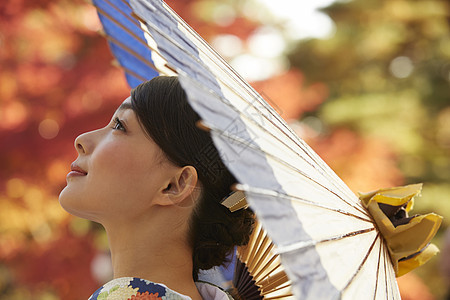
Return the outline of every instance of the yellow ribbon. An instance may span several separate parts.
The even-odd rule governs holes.
[[[414,197],[418,195],[422,188],[422,184],[415,184],[406,186],[382,189],[367,193],[359,193],[359,197],[362,203],[368,210],[387,244],[389,252],[397,278],[424,264],[432,257],[439,252],[438,248],[430,242],[436,233],[442,221],[442,217],[433,213],[409,217],[408,213],[413,207],[414,201]]]

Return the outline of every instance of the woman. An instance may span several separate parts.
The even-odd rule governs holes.
[[[195,283],[200,269],[209,269],[223,264],[236,245],[247,244],[252,228],[254,216],[250,210],[244,209],[232,213],[220,203],[230,192],[230,186],[237,181],[223,164],[209,134],[195,127],[199,117],[187,103],[186,96],[176,77],[157,77],[138,86],[116,111],[110,123],[104,128],[80,135],[74,142],[79,155],[67,177],[67,185],[60,195],[60,202],[63,208],[70,213],[102,224],[106,230],[111,250],[114,279],[93,294],[90,299],[143,299],[145,295],[154,295],[146,299],[204,299],[228,299],[228,295],[209,285]]]

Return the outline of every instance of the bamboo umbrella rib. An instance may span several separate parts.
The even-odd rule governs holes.
[[[390,286],[390,293],[395,297],[393,298],[401,300],[400,294],[399,294],[398,290],[393,290],[396,288],[398,289],[398,286],[399,285],[390,283],[389,280],[388,276],[385,276],[386,280],[386,287]],[[386,242],[384,241],[386,245],[384,251],[384,256],[388,258],[386,259],[385,260],[385,270],[390,270],[390,271],[393,275],[394,273],[392,264],[389,264],[391,261]],[[394,274],[392,277],[389,277],[394,281],[396,281],[395,276]]]
[[[259,245],[264,236],[264,232],[261,230],[256,237],[256,238],[252,244],[255,245]],[[242,258],[246,261],[248,261],[253,253],[253,251],[251,252],[246,253],[246,256]],[[256,246],[255,248],[252,248],[252,250],[255,250]]]
[[[239,255],[242,257],[245,257],[245,259],[249,260],[253,258],[256,251],[258,250],[259,246],[259,241],[257,236],[260,235],[264,234],[262,230],[258,230],[257,232],[256,229],[252,235],[251,239],[249,242],[246,246],[242,246],[238,248]]]
[[[122,65],[115,59],[113,60],[112,61],[112,65],[121,69],[124,70],[125,73],[128,73],[136,78],[140,80],[146,80],[146,79],[132,70]]]
[[[262,290],[261,295],[264,296],[264,299],[268,299],[267,296],[271,294],[279,294],[279,297],[283,297],[292,296],[291,282],[288,280],[284,282],[279,286],[274,288],[269,291],[265,292],[263,291]],[[284,289],[287,291],[280,292],[280,291]]]
[[[259,285],[262,281],[264,281],[266,277],[280,272],[284,272],[284,269],[280,262],[279,258],[279,254],[276,254],[270,259],[268,264],[263,267],[263,268],[253,275],[253,276],[255,280]]]
[[[265,294],[269,293],[274,289],[276,289],[279,285],[284,284],[289,281],[288,277],[287,277],[286,273],[282,272],[275,274],[272,276],[268,277],[261,283],[262,289],[262,293]]]
[[[103,0],[106,2],[113,8],[123,16],[129,21],[135,25],[135,26],[139,27],[139,24],[137,20],[130,15],[127,14],[123,12],[123,10],[119,8],[113,3],[109,0]],[[122,0],[120,1],[127,6],[132,10],[132,9],[126,1]]]
[[[269,274],[278,270],[282,270],[284,269],[280,263],[279,262],[275,264],[274,263],[277,259],[279,256],[279,254],[276,254],[270,259],[267,265],[266,265],[257,272],[259,273],[255,273],[254,277],[255,279],[257,278],[258,279],[257,282],[260,282],[264,276],[265,277],[268,273]]]
[[[136,52],[128,46],[120,41],[109,35],[105,33],[105,38],[109,41],[115,44],[132,55],[136,58],[141,61],[147,66],[157,71],[156,68],[156,66],[143,57],[143,56]]]
[[[140,80],[144,80],[143,81],[147,80],[147,79],[136,73],[130,69],[121,65],[120,67],[127,73],[128,73],[136,78]]]
[[[257,262],[261,260],[260,257],[258,259],[254,254],[258,248],[261,248],[260,244],[252,244],[250,243],[246,246],[238,248],[238,258],[246,264],[254,279],[257,283],[262,280],[268,275],[275,271],[283,269],[279,262],[280,261],[276,262],[277,259],[279,259],[279,255],[274,253],[270,256],[270,250],[272,250],[275,245],[271,242],[262,257],[268,257],[265,259],[264,266],[259,266],[258,262],[254,269],[248,266],[254,264],[253,262]],[[255,240],[254,235],[259,237],[263,234],[266,240],[267,238],[267,233],[259,226],[259,232],[252,234],[252,240]],[[252,248],[249,252],[248,248]]]
[[[384,276],[385,284],[385,295],[388,295],[389,294],[388,285],[388,280],[387,276]],[[387,260],[385,260],[384,263],[384,270],[386,270],[388,268],[387,264]]]
[[[247,185],[240,184],[236,184],[235,187],[236,189],[241,190],[248,194],[252,195],[251,194],[259,196],[271,196],[276,198],[280,198],[285,200],[301,202],[301,203],[318,207],[338,213],[353,217],[361,220],[366,222],[373,223],[372,219],[366,219],[362,217],[340,209],[331,207],[306,199],[302,198],[298,196],[288,194],[266,189],[251,187]]]
[[[374,300],[376,299],[377,292],[378,286],[379,275],[380,269],[381,255],[384,244],[384,240],[382,239],[380,239],[380,242],[381,244],[379,248],[378,259],[376,274],[375,290],[374,295]]]
[[[257,228],[253,229],[255,230],[255,233],[251,234],[250,239],[247,245],[246,246],[238,247],[238,253],[242,258],[242,260],[247,261],[251,256],[251,255],[256,247],[256,241],[259,234],[263,234],[261,232],[261,226],[259,222],[257,225]],[[258,232],[258,234],[254,234],[257,232]]]
[[[282,266],[280,262],[279,262],[275,264],[273,263],[276,259],[276,258],[273,260],[271,260],[271,265],[268,266],[262,269],[260,273],[259,272],[258,277],[255,277],[255,281],[257,285],[262,285],[262,283],[268,276],[272,276],[272,274],[276,274],[282,272],[284,272],[284,268]]]
[[[282,293],[291,293],[291,282],[288,277],[284,272],[283,279],[280,284],[269,289],[266,288],[266,290],[261,292],[264,295],[268,295],[273,294],[282,290],[287,290]]]
[[[271,300],[288,299],[297,299],[295,298],[294,298],[292,292],[287,292],[284,294],[280,295],[268,296],[264,296],[264,300]]]
[[[380,233],[378,232],[375,238],[367,252],[359,266],[355,272],[347,283],[342,290],[344,291],[348,288],[359,273],[367,260],[373,249],[378,238],[379,240],[380,236]]]
[[[259,270],[265,266],[267,266],[267,263],[271,262],[266,260],[268,259],[262,260],[264,259],[256,259],[257,263],[256,264],[251,271],[252,271],[253,274],[259,273]],[[265,249],[263,255],[262,253],[261,257],[268,258],[274,246],[274,245],[270,240],[270,245]]]
[[[256,285],[260,287],[260,293],[263,295],[273,293],[279,285],[285,285],[282,287],[286,287],[288,286],[284,284],[289,283],[289,279],[287,276],[285,272],[278,272],[280,273],[275,273],[272,275],[266,275],[264,280],[263,280],[256,282]]]
[[[265,252],[263,251],[266,249],[270,246],[271,241],[269,240],[268,239],[266,234],[264,237],[264,238],[261,243],[257,249],[257,250],[253,255],[253,259],[249,260],[248,266],[250,271],[252,272],[256,269],[257,265],[257,263],[265,256],[263,256]]]
[[[250,239],[247,245],[245,246],[238,247],[238,253],[241,257],[248,258],[248,257],[251,252],[252,254],[255,247],[256,247],[255,242],[257,236],[256,232],[260,232],[259,228],[260,228],[259,222],[256,228],[255,228],[253,233],[251,234]]]
[[[370,227],[372,228],[367,228],[340,235],[338,235],[330,237],[316,241],[315,240],[303,241],[283,246],[284,245],[277,246],[277,250],[276,250],[278,254],[281,254],[298,250],[305,248],[312,247],[322,243],[334,241],[341,240],[345,238],[348,238],[371,232],[375,230],[375,227]]]
[[[123,65],[118,62],[117,63],[119,68],[121,68],[127,73],[142,81],[145,81],[149,79],[144,77],[143,76],[138,74],[132,70]],[[147,66],[160,73],[161,74],[166,75],[170,75],[166,70],[159,68],[158,68],[153,64],[147,62]],[[120,41],[114,41],[110,36],[105,34],[105,38],[111,42],[122,48],[123,50],[127,51],[127,48],[123,48],[126,46],[124,44],[119,42]],[[139,55],[139,54],[129,51],[130,54],[135,55]],[[134,57],[138,58],[137,56]]]

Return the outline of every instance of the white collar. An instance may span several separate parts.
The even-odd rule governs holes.
[[[212,300],[228,300],[232,299],[228,294],[216,286],[209,283],[203,282],[197,282],[195,283],[199,292],[203,299]]]

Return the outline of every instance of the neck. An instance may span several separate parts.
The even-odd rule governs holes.
[[[134,218],[129,222],[123,220],[109,224],[104,224],[110,245],[114,274],[114,278],[127,277],[136,277],[163,284],[179,293],[187,295],[194,299],[198,298],[199,296],[192,277],[192,250],[187,241],[187,218],[180,217],[181,214],[165,213],[164,208],[154,210],[160,210],[145,215],[148,217]],[[170,216],[177,216],[171,219]]]

